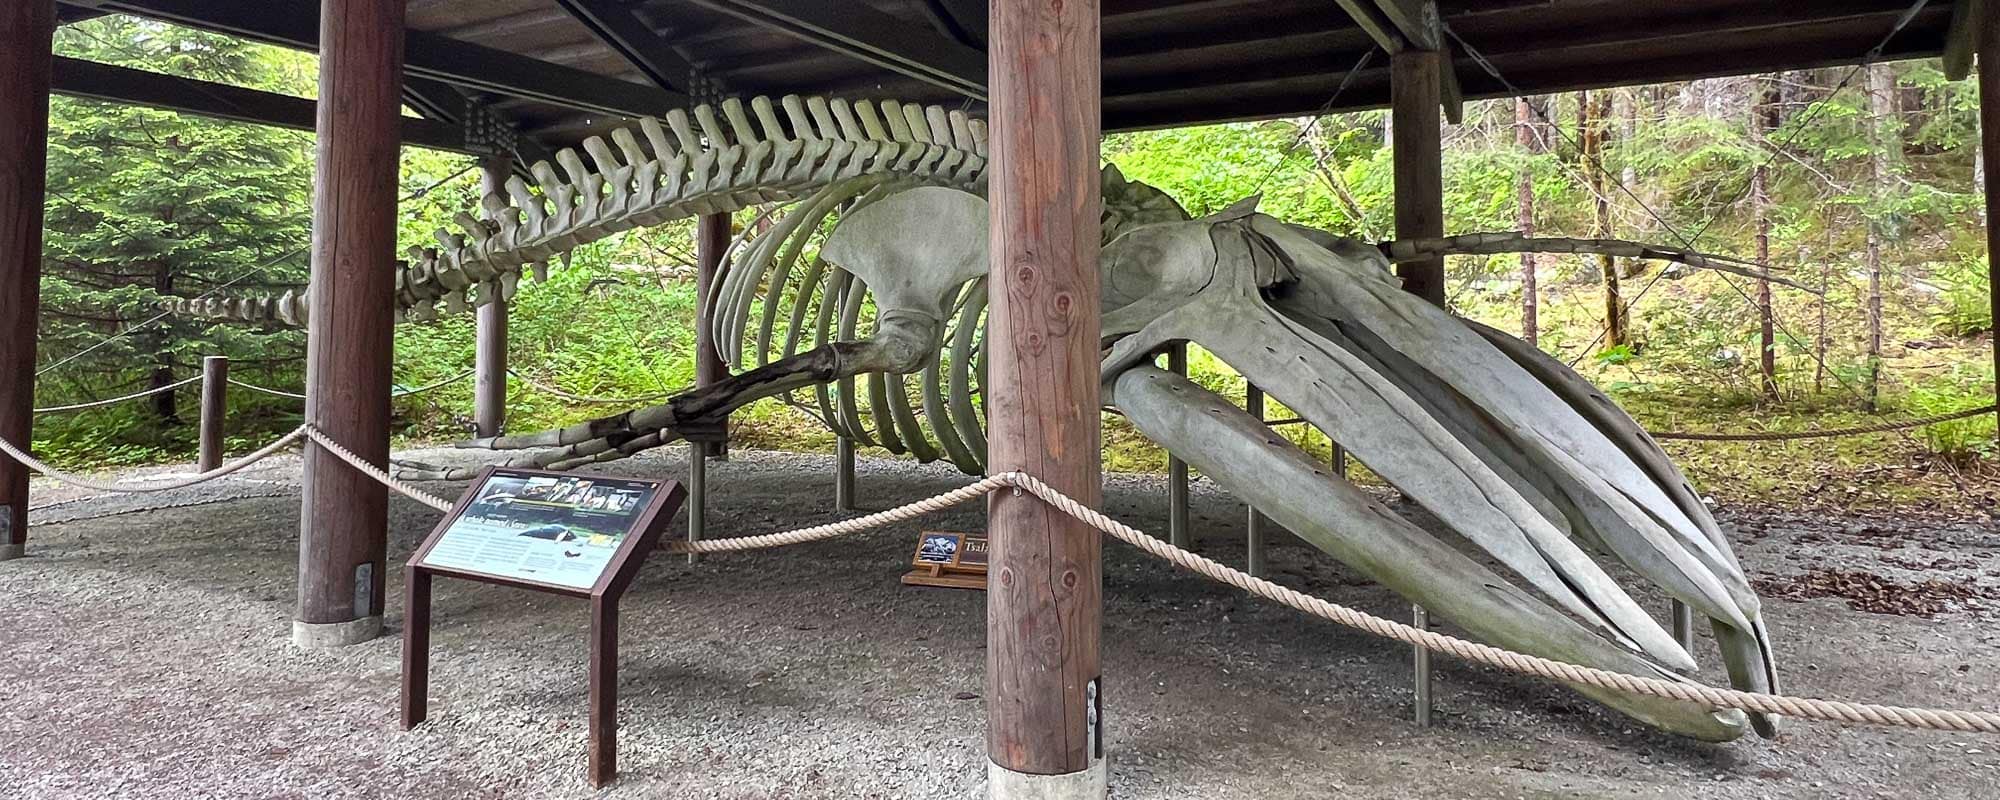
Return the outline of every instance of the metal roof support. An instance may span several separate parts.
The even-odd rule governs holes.
[[[820,46],[950,90],[978,100],[985,100],[987,75],[986,53],[859,3],[832,4],[819,0],[690,0],[695,3],[788,34]]]
[[[653,84],[662,89],[686,93],[691,91],[688,83],[696,68],[671,46],[668,41],[643,22],[626,6],[606,0],[556,0],[557,4],[588,29],[598,39],[643,73]]]

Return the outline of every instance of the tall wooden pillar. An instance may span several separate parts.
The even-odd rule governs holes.
[[[695,329],[697,338],[696,363],[696,386],[706,386],[728,378],[728,370],[712,337],[712,296],[721,282],[724,255],[731,238],[730,214],[701,214],[697,221],[697,285],[698,308]],[[711,458],[727,457],[727,441],[708,444],[706,454]]]
[[[509,308],[506,299],[496,299],[478,308],[476,321],[474,407],[474,419],[477,435],[481,437],[497,436],[503,432],[506,416]],[[505,184],[511,172],[512,160],[506,153],[488,156],[482,160],[482,194],[506,194]]]
[[[306,421],[375,465],[387,464],[390,405],[400,100],[405,0],[322,0],[321,46],[306,382]],[[300,646],[338,646],[369,640],[380,633],[386,553],[387,489],[314,443],[305,449],[298,596],[293,641]]]
[[[1441,147],[1441,52],[1406,48],[1391,57],[1392,139],[1396,233],[1399,238],[1438,237],[1444,235]],[[1446,303],[1443,258],[1435,257],[1426,260],[1405,262],[1396,267],[1406,290],[1443,307]]]
[[[1084,504],[1096,506],[1101,496],[1099,357],[1100,311],[1100,13],[1098,0],[995,0],[990,4],[991,210],[991,308],[989,314],[989,470],[1024,471]],[[1030,495],[998,491],[988,501],[992,544],[987,614],[989,793],[994,798],[1103,798],[1106,793],[1100,696],[1101,535]]]
[[[0,437],[26,450],[31,443],[46,173],[46,160],[55,9],[53,0],[13,0],[0,4]],[[28,469],[0,453],[0,561],[19,557],[25,554],[28,519]]]
[[[1986,165],[1984,181],[1990,285],[1990,300],[1994,320],[2000,320],[2000,10],[1988,4],[1988,11],[1981,15],[1977,64],[1980,100],[1981,143]],[[1996,373],[1996,397],[2000,397],[2000,339],[1996,339],[1994,350]]]

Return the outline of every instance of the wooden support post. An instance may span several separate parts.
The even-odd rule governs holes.
[[[474,390],[474,419],[477,435],[481,437],[499,436],[504,431],[507,401],[509,305],[506,299],[495,298],[477,309]],[[510,155],[500,154],[482,158],[482,195],[493,194],[506,195],[505,184],[511,173],[512,161]]]
[[[725,265],[723,259],[731,239],[731,219],[727,213],[699,215],[697,222],[697,317],[694,329],[697,337],[696,360],[696,387],[706,386],[726,379],[729,373],[712,334],[714,293],[719,289]],[[725,460],[728,454],[727,423],[725,419],[723,439],[709,445],[705,457]]]
[[[224,454],[225,424],[227,413],[227,396],[229,361],[226,356],[208,356],[204,358],[199,428],[198,470],[204,472],[221,467]]]
[[[1098,0],[995,0],[990,4],[991,222],[992,304],[989,313],[989,470],[1026,472],[1089,507],[1101,503],[1100,332],[1100,13]],[[1105,798],[1106,791],[1100,697],[1101,535],[1029,494],[1003,490],[988,499],[993,556],[989,570],[987,710],[990,798]]]
[[[1189,549],[1193,546],[1190,522],[1189,465],[1179,458],[1169,454],[1167,466],[1168,472],[1168,527],[1170,544],[1183,549]],[[1168,350],[1168,371],[1185,376],[1188,370],[1187,357],[1187,344],[1183,342],[1175,345]]]
[[[1414,722],[1421,727],[1428,727],[1432,724],[1433,700],[1433,687],[1430,651],[1422,647],[1413,646],[1413,678]],[[1413,626],[1421,630],[1430,630],[1428,611],[1422,605],[1413,605]]]
[[[1266,520],[1253,506],[1246,509],[1246,573],[1261,577],[1265,571],[1266,541],[1267,535]],[[1265,396],[1261,389],[1249,384],[1246,388],[1246,412],[1260,422],[1265,421]]]
[[[835,507],[837,511],[847,512],[856,510],[856,457],[853,440],[839,436],[836,440]]]
[[[0,438],[26,450],[31,444],[45,195],[49,97],[52,71],[52,37],[56,19],[54,0],[14,0],[0,5]],[[24,556],[28,527],[28,469],[0,454],[0,561]]]
[[[1436,237],[1444,235],[1440,116],[1440,74],[1443,59],[1439,52],[1406,48],[1391,56],[1392,138],[1396,232],[1397,237]],[[1447,304],[1442,256],[1418,261],[1403,262],[1397,268],[1406,290],[1442,307]]]
[[[320,17],[320,75],[313,213],[313,241],[306,374],[306,421],[373,464],[387,465],[392,370],[394,269],[405,0],[323,0]],[[304,647],[340,646],[370,640],[380,633],[386,556],[387,489],[315,443],[305,447],[298,594],[293,642]]]
[[[2000,15],[1988,3],[1987,12],[1980,15],[1980,29],[1978,33],[1977,67],[1980,98],[1981,143],[1986,165],[1984,186],[1990,283],[1989,291],[1994,320],[2000,320]],[[1994,346],[1996,375],[2000,375],[2000,343]],[[2000,380],[1996,380],[1996,398],[2000,398]],[[2000,427],[1996,427],[1996,435],[2000,435]]]
[[[1677,599],[1673,599],[1670,604],[1672,631],[1675,639],[1688,653],[1693,653],[1695,641],[1694,619],[1691,607]]]

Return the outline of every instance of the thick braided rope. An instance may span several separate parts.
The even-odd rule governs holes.
[[[31,409],[35,414],[66,412],[110,405],[171,391],[201,380],[201,376],[194,376],[174,383],[114,398],[83,403],[51,407]]]
[[[301,428],[304,435],[350,466],[387,487],[412,498],[438,511],[449,512],[454,505],[452,501],[433,495],[397,479],[383,469],[372,464],[328,435],[314,427],[307,425]]]
[[[301,400],[306,399],[306,395],[282,390],[265,387],[228,377],[227,382],[231,385],[257,392],[275,396]]]
[[[647,402],[664,398],[687,391],[689,386],[643,396],[628,398],[608,398],[574,394],[553,386],[536,381],[517,371],[509,369],[507,373],[529,387],[564,399],[585,403],[614,405]]]
[[[451,377],[429,384],[411,389],[393,392],[390,397],[397,398],[410,396],[434,390],[461,381],[474,374],[475,370],[467,369]],[[261,386],[231,378],[227,381],[232,385],[269,395],[294,399],[306,399],[308,395]]]
[[[0,451],[43,475],[63,483],[98,491],[133,494],[162,492],[189,487],[217,479],[238,471],[258,462],[294,444],[308,433],[307,426],[301,426],[257,451],[212,470],[183,479],[157,483],[102,483],[58,470],[35,458],[4,439],[0,439]]]
[[[1993,413],[2000,409],[2000,405],[1990,404],[1983,407],[1936,415],[1913,420],[1857,427],[1798,432],[1732,433],[1674,432],[1651,432],[1655,439],[1705,441],[1778,441],[1837,437],[1894,431],[1921,427]]]
[[[694,542],[678,541],[668,544],[668,552],[706,553],[753,550],[817,541],[873,529],[931,514],[983,496],[993,491],[1013,485],[1013,477],[1018,473],[1002,473],[936,496],[880,512],[827,524],[772,534]]]
[[[1398,623],[1313,597],[1240,571],[1185,550],[1112,519],[1072,499],[1022,472],[996,474],[942,495],[867,516],[809,528],[760,536],[673,543],[668,552],[718,552],[751,550],[822,540],[902,521],[959,504],[1007,486],[1033,494],[1056,509],[1112,537],[1183,568],[1285,606],[1375,635],[1521,674],[1628,693],[1666,698],[1717,708],[1732,708],[1807,719],[1935,730],[2000,734],[2000,714],[1978,711],[1935,710],[1801,698],[1717,688],[1699,684],[1630,675],[1518,653]]]

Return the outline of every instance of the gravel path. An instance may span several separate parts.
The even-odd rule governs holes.
[[[975,592],[900,587],[914,526],[777,551],[711,557],[696,565],[662,555],[647,566],[623,606],[621,782],[598,794],[583,782],[585,609],[578,601],[449,580],[438,584],[431,722],[404,734],[395,722],[399,641],[393,636],[339,651],[298,651],[287,644],[296,558],[297,458],[281,458],[226,482],[152,497],[91,497],[38,485],[33,558],[0,564],[0,798],[215,797],[276,798],[983,798],[983,597]],[[1560,688],[1440,659],[1436,727],[1409,725],[1408,651],[1256,601],[1116,545],[1107,547],[1104,659],[1114,798],[1854,797],[1992,798],[2000,794],[2000,739],[1790,723],[1782,739],[1708,747],[1649,732]],[[1989,521],[1732,513],[1746,567],[1764,590],[1790,692],[1819,696],[1993,709],[2000,694],[2000,533]],[[761,533],[830,519],[830,461],[819,456],[742,451],[710,470],[715,535]],[[1274,579],[1381,615],[1405,616],[1399,600],[1301,545],[1273,550]],[[877,509],[933,494],[967,480],[944,469],[865,459],[859,480],[864,508]],[[1194,517],[1207,552],[1240,564],[1240,506],[1198,482]],[[1158,477],[1112,476],[1105,509],[1147,530],[1165,530]],[[399,564],[440,515],[400,497],[392,505],[391,560]],[[655,453],[607,469],[625,474],[684,474],[679,454]],[[929,526],[979,530],[984,516],[976,503]],[[392,570],[390,628],[400,629],[400,570]],[[409,456],[443,464],[463,454],[428,450]]]

